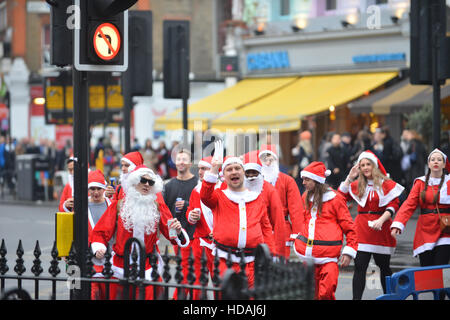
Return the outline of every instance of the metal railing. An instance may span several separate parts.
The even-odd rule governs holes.
[[[3,238],[0,247],[0,298],[5,299],[33,299],[23,285],[24,280],[34,283],[34,299],[41,299],[40,288],[43,281],[51,284],[50,300],[58,300],[57,282],[65,282],[70,288],[70,299],[74,299],[76,295],[76,289],[74,284],[88,283],[89,287],[94,283],[104,284],[106,299],[110,299],[111,285],[119,284],[123,290],[115,299],[145,299],[145,289],[150,285],[153,291],[153,299],[168,300],[174,298],[179,300],[192,299],[194,290],[199,290],[201,300],[246,300],[250,299],[265,300],[312,300],[314,296],[314,265],[296,261],[291,261],[272,257],[266,244],[261,244],[257,247],[255,257],[255,281],[253,287],[249,287],[245,271],[244,255],[241,256],[240,271],[232,270],[231,252],[229,252],[226,264],[228,268],[221,278],[219,270],[219,259],[216,255],[214,260],[213,273],[209,274],[205,252],[203,252],[200,262],[200,278],[196,279],[192,249],[188,262],[188,271],[185,278],[181,262],[180,249],[176,255],[169,255],[167,246],[161,257],[163,263],[162,272],[158,273],[158,259],[156,247],[147,257],[144,244],[136,238],[131,238],[126,242],[124,254],[124,275],[121,279],[113,278],[113,272],[110,260],[112,254],[109,248],[105,254],[105,262],[102,273],[103,278],[93,277],[96,272],[93,268],[93,254],[89,247],[85,264],[87,272],[85,277],[78,277],[76,272],[80,266],[76,259],[76,254],[73,244],[66,262],[66,275],[62,273],[60,267],[61,261],[58,257],[58,253],[55,242],[51,251],[51,257],[48,275],[44,275],[41,257],[42,253],[37,240],[33,253],[34,258],[31,270],[32,275],[27,275],[23,257],[24,251],[20,239],[16,252],[15,265],[11,271],[8,265],[6,244]],[[147,258],[152,270],[150,279],[145,279],[145,267]],[[176,289],[177,293],[175,298],[170,293]],[[7,280],[9,285],[7,290],[6,284]],[[11,282],[16,284],[11,287]]]

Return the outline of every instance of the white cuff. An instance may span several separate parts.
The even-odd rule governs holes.
[[[394,221],[391,225],[391,229],[394,228],[398,228],[401,232],[402,234],[405,227],[406,226],[401,223],[402,222],[396,221]]]
[[[391,214],[392,217],[396,212],[394,208],[392,207],[387,207],[385,211],[389,209],[392,211]]]
[[[103,243],[98,242],[95,242],[91,243],[91,246],[93,254],[95,255],[98,250],[103,249],[104,249],[106,252],[107,248]]]
[[[182,228],[181,230],[184,236],[185,240],[185,244],[182,244],[178,237],[174,239],[179,247],[183,248],[188,246],[190,242],[189,237],[186,231]]]
[[[342,252],[342,254],[345,254],[350,256],[354,259],[356,256],[357,251],[351,247],[347,246],[345,246]]]
[[[346,186],[345,181],[343,183],[342,181],[338,189],[342,192],[346,194],[349,193],[349,185]]]
[[[217,175],[212,173],[208,171],[206,172],[205,172],[203,180],[210,183],[216,183],[218,181],[218,177]]]

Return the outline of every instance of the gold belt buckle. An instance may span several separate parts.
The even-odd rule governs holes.
[[[307,241],[307,245],[308,247],[312,247],[313,245],[313,239],[308,239]]]

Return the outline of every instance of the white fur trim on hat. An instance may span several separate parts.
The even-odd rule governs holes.
[[[446,154],[444,153],[440,150],[436,148],[432,151],[431,151],[427,159],[427,161],[428,163],[432,154],[437,152],[438,153],[442,155],[444,160],[444,164],[446,162],[447,158]]]
[[[92,182],[88,184],[88,188],[94,187],[98,187],[104,189],[106,189],[106,184],[103,184],[99,182]]]
[[[372,153],[363,151],[359,156],[357,162],[358,163],[363,159],[368,159],[372,161],[378,169],[378,160],[376,156]]]
[[[154,183],[153,188],[155,194],[161,192],[163,189],[163,182],[161,178],[150,169],[148,168],[140,168],[138,169],[133,171],[128,175],[124,185],[124,191],[126,192],[127,188],[131,186],[135,186],[140,182],[140,178],[145,175],[150,175],[151,179],[155,181],[155,185]]]
[[[200,160],[198,164],[198,166],[203,166],[208,168],[212,168],[212,167],[211,163],[209,163],[203,160]]]
[[[277,159],[278,159],[278,155],[272,151],[270,150],[261,150],[259,154],[260,160],[263,154],[269,154],[276,158]]]
[[[228,157],[224,162],[222,166],[222,171],[224,171],[226,167],[227,166],[231,164],[237,163],[243,167],[244,167],[244,165],[241,159],[237,157]]]
[[[136,167],[136,165],[130,160],[124,157],[123,158],[122,156],[121,161],[123,161],[127,162],[130,166],[128,168],[128,172],[129,172],[133,171]]]
[[[331,173],[331,171],[327,169],[325,172],[325,177],[322,177],[315,174],[309,171],[304,170],[302,171],[301,172],[301,176],[302,178],[305,177],[309,178],[322,184],[324,184],[326,180],[326,176],[327,178]]]
[[[250,170],[255,170],[259,172],[260,173],[261,173],[262,167],[257,163],[247,163],[245,164],[244,165],[244,169],[245,171]]]

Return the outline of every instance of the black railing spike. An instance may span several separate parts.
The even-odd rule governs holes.
[[[226,265],[228,269],[231,269],[232,267],[232,261],[231,256],[232,252],[231,254],[231,249],[228,249],[227,257],[226,261]]]
[[[217,251],[216,250],[215,258],[214,256],[213,269],[212,281],[214,285],[214,286],[219,287],[221,283],[220,275],[220,271],[219,266],[220,262]]]
[[[163,273],[162,277],[165,283],[167,283],[171,280],[170,267],[169,265],[170,259],[168,252],[168,245],[167,247],[166,245],[164,254],[162,258],[164,263],[163,272]]]
[[[0,250],[0,274],[2,275],[7,274],[5,273],[9,271],[9,267],[7,265],[7,258],[6,260],[7,251],[4,239],[3,238],[1,243]]]
[[[23,274],[26,270],[25,266],[24,265],[24,260],[22,259],[24,252],[21,239],[20,241],[19,239],[19,244],[17,249],[16,251],[17,257],[16,261],[16,265],[14,268],[14,270],[19,276]]]
[[[54,277],[56,277],[60,272],[60,268],[59,270],[58,263],[59,263],[57,259],[58,257],[58,252],[56,244],[56,241],[54,241],[53,247],[51,251],[52,261],[51,259],[50,266],[48,272]]]
[[[41,254],[41,250],[39,245],[39,241],[36,241],[36,243],[34,251],[34,255],[35,259],[33,261],[33,267],[32,265],[31,271],[35,276],[39,276],[43,271],[43,269],[41,266],[41,262],[40,258]]]
[[[111,257],[112,255],[109,247],[108,245],[104,256],[105,258],[104,269],[103,267],[102,273],[103,275],[106,279],[110,279],[113,275],[114,274],[112,270]]]
[[[96,270],[94,269],[94,265],[93,260],[92,260],[94,256],[92,250],[92,246],[90,243],[86,253],[86,268],[87,266],[86,274],[89,278],[95,275],[96,274]]]
[[[188,259],[188,270],[187,279],[188,283],[192,285],[195,281],[196,279],[195,274],[194,259],[192,247],[190,247],[190,253]]]
[[[201,270],[199,282],[200,282],[202,286],[206,286],[208,283],[208,274],[207,259],[206,254],[204,246],[202,249],[201,261]]]
[[[176,264],[176,268],[175,279],[179,285],[180,285],[184,278],[182,272],[182,268],[181,261],[182,263],[181,255],[181,251],[179,247],[175,258]]]
[[[159,277],[158,271],[157,258],[157,247],[158,246],[154,245],[153,250],[149,257],[149,262],[152,268],[151,277],[152,281],[157,281]]]
[[[138,254],[137,249],[133,244],[131,254],[131,260],[132,262],[130,266],[131,266],[130,274],[129,276],[131,280],[136,280],[138,276]]]

